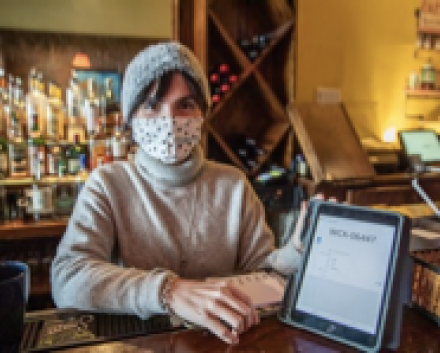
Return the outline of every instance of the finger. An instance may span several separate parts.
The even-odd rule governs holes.
[[[239,340],[238,337],[238,333],[230,330],[223,324],[221,322],[218,318],[211,314],[208,314],[205,320],[204,319],[205,327],[208,329],[215,335],[221,339],[225,342],[229,344],[237,344]]]
[[[248,313],[243,313],[243,315],[246,315],[246,330],[259,322],[257,320],[258,314],[256,310],[253,306],[253,304],[249,296],[248,296],[238,289],[232,286],[230,286],[230,290],[232,294],[233,295],[247,305],[249,309]]]
[[[224,282],[219,284],[219,287],[215,296],[220,299],[228,306],[240,313],[241,315],[248,316],[251,314],[252,304],[251,299],[246,295],[237,289],[232,285],[226,282]]]
[[[338,201],[335,197],[331,197],[327,200],[330,202],[332,202],[337,203]]]
[[[206,307],[207,312],[210,314],[225,322],[231,329],[235,329],[238,333],[242,333],[246,328],[246,316],[239,313],[230,307],[225,304],[221,298],[210,298]]]

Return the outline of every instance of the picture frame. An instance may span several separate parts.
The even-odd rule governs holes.
[[[94,69],[74,68],[81,86],[85,85],[88,79],[93,78],[99,87],[105,87],[105,81],[109,78],[112,82],[112,89],[114,97],[114,103],[119,104],[121,99],[122,78],[122,74],[120,71],[108,69]]]

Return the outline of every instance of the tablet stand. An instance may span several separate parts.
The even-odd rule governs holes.
[[[400,240],[400,245],[398,249],[397,262],[392,286],[390,299],[386,316],[383,338],[380,347],[395,350],[399,347],[403,317],[404,305],[410,305],[411,301],[412,263],[412,259],[409,255],[410,231],[411,225],[409,219],[405,219]],[[296,272],[289,276],[281,308],[278,314],[278,318],[283,322],[289,324],[290,320],[290,315],[294,301],[292,293],[294,288]]]

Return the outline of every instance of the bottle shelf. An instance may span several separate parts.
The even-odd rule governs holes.
[[[46,279],[41,279],[40,281],[31,283],[30,290],[30,294],[33,295],[37,296],[44,295],[49,295],[51,292],[51,288],[50,283],[48,278],[44,278]]]
[[[0,180],[0,186],[30,186],[34,184],[45,186],[43,185],[69,184],[74,184],[80,182],[84,182],[86,181],[82,178],[79,179],[77,176],[65,176],[60,178],[56,177],[47,176],[42,178],[42,179],[38,181],[34,181],[32,177],[16,179],[18,178],[7,178]]]
[[[280,158],[280,152],[276,157],[272,154],[282,143],[287,145],[282,150],[288,153],[286,136],[290,129],[290,121],[284,107],[292,98],[293,91],[287,89],[286,78],[292,76],[286,72],[293,66],[287,66],[293,58],[291,48],[294,25],[294,11],[285,0],[263,1],[250,7],[243,0],[222,2],[210,1],[207,13],[207,22],[209,49],[207,54],[208,68],[221,60],[238,68],[238,79],[215,106],[207,118],[208,150],[208,157],[231,163],[244,171],[249,178],[254,177],[266,163],[277,157],[283,164],[287,158]],[[264,150],[263,154],[251,157],[238,156],[237,146],[233,146],[232,138],[238,135],[242,135],[256,141],[258,147]],[[250,47],[256,50],[257,54],[250,58],[249,54],[238,43],[246,38],[251,38]],[[263,44],[255,42],[255,36],[263,36]],[[212,144],[213,154],[209,153]],[[271,68],[275,64],[276,68]]]
[[[67,225],[67,219],[55,219],[51,220],[47,220],[36,222],[12,221],[5,224],[0,225],[0,240],[17,240],[21,239],[44,238],[48,238],[61,237],[64,233],[66,229]]]
[[[417,30],[418,33],[425,34],[433,34],[440,35],[440,30],[426,27],[418,27]]]
[[[412,90],[406,89],[405,92],[406,97],[411,98],[434,98],[432,99],[440,98],[440,90],[424,90],[420,89]]]

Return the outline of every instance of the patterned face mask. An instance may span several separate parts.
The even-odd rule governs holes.
[[[151,118],[139,118],[133,119],[132,123],[133,139],[146,153],[166,164],[172,164],[186,159],[194,148],[199,142],[201,138],[201,129],[204,118],[198,117],[182,117],[163,116]]]

